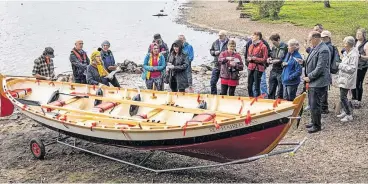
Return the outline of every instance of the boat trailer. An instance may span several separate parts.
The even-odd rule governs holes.
[[[277,147],[282,146],[292,146],[294,147],[271,151],[269,154],[264,154],[242,159],[221,163],[197,166],[181,167],[176,168],[160,169],[156,169],[144,166],[144,165],[156,152],[161,150],[147,150],[148,154],[140,163],[135,163],[116,158],[100,153],[83,148],[76,145],[77,138],[65,136],[59,132],[57,137],[53,139],[53,140],[49,142],[44,144],[42,140],[38,138],[33,138],[30,142],[30,148],[32,153],[35,158],[40,159],[44,159],[46,152],[45,147],[54,144],[58,143],[84,152],[99,156],[105,158],[131,166],[142,169],[154,172],[157,174],[167,172],[187,170],[197,169],[201,169],[215,167],[237,164],[242,164],[251,162],[259,159],[286,153],[293,157],[300,147],[304,144],[307,139],[306,136],[301,142],[289,142],[279,143]],[[73,143],[71,144],[66,141],[73,138]],[[121,148],[135,149],[137,148],[123,147],[118,146]],[[97,142],[93,144],[98,144]]]

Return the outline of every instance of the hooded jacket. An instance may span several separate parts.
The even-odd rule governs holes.
[[[180,89],[185,89],[189,87],[187,74],[186,70],[189,65],[188,57],[187,56],[183,51],[183,44],[180,40],[176,40],[172,45],[170,51],[170,53],[168,57],[168,62],[175,66],[174,67],[174,68],[169,70],[168,72],[169,78],[169,85],[172,81],[177,83],[177,88]],[[174,50],[174,44],[178,45],[179,47],[179,53],[177,56]]]

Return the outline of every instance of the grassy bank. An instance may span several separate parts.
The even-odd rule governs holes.
[[[283,6],[280,11],[278,20],[272,20],[267,18],[261,19],[258,15],[258,8],[255,4],[249,3],[244,5],[245,9],[244,12],[252,15],[252,19],[270,23],[282,23],[286,22],[291,23],[298,26],[308,27],[313,28],[316,23],[321,23],[324,27],[326,29],[330,31],[334,34],[340,37],[350,35],[355,36],[356,29],[360,27],[368,28],[368,1],[330,1],[331,8],[324,8],[323,1],[297,1],[287,0]]]

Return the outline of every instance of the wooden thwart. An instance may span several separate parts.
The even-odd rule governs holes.
[[[115,119],[107,117],[101,117],[82,115],[72,114],[68,114],[67,117],[70,118],[78,119],[83,120],[96,120],[96,122],[109,123],[122,123],[127,125],[140,126],[138,125],[145,126],[168,126],[163,123],[152,123],[146,122],[140,121],[142,122],[137,122],[137,120],[119,119]]]
[[[228,113],[217,111],[211,111],[200,109],[194,109],[190,108],[178,107],[166,105],[161,105],[151,104],[143,102],[133,101],[126,100],[122,100],[106,97],[93,96],[89,96],[89,99],[94,99],[106,101],[111,101],[118,102],[122,104],[126,104],[140,106],[152,108],[167,110],[171,111],[175,111],[180,112],[197,114],[208,113],[214,113],[217,115],[215,116],[232,117],[238,117],[241,115],[233,113]]]

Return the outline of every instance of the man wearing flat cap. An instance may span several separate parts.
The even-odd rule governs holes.
[[[329,74],[330,80],[330,84],[332,84],[332,76],[331,74],[337,74],[338,70],[337,64],[335,64],[340,62],[340,58],[338,49],[332,43],[332,36],[331,32],[327,30],[323,30],[321,33],[321,37],[323,42],[327,45],[330,51],[330,75]],[[322,114],[327,114],[329,113],[328,104],[328,91],[325,91],[325,95],[322,98],[322,103],[321,101],[322,109]]]
[[[73,74],[75,82],[76,83],[87,84],[86,75],[86,71],[87,67],[90,63],[90,61],[86,53],[83,49],[83,44],[84,44],[82,40],[78,40],[75,42],[75,46],[72,50],[69,58],[72,65]]]
[[[159,46],[159,52],[165,57],[165,61],[167,62],[169,51],[167,44],[163,41],[160,34],[159,33],[155,33],[157,34],[154,34],[153,38],[153,42],[151,43],[157,43]],[[150,48],[149,46],[148,52],[150,52]]]
[[[50,47],[46,47],[41,56],[36,59],[35,59],[33,68],[32,75],[38,79],[47,80],[51,80],[55,78],[54,67],[53,61],[52,58],[54,58],[54,52],[53,48]]]

